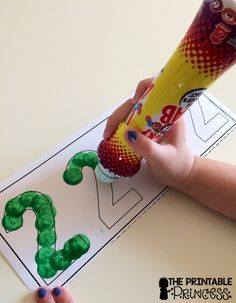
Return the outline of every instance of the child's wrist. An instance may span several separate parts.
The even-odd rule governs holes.
[[[188,160],[189,163],[187,167],[186,166],[186,170],[184,173],[182,178],[178,179],[174,185],[172,186],[176,189],[185,192],[188,187],[189,183],[190,183],[193,176],[194,168],[196,165],[196,161],[197,163],[198,156],[191,155],[191,158],[189,159]]]

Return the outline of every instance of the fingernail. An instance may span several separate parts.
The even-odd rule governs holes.
[[[127,134],[128,139],[131,143],[132,142],[136,141],[137,137],[137,133],[134,131],[128,131]]]
[[[38,297],[41,298],[42,298],[46,297],[48,292],[47,291],[45,288],[39,288],[37,292],[38,293]]]
[[[53,294],[56,296],[60,296],[62,291],[61,290],[59,287],[55,287],[53,290]]]

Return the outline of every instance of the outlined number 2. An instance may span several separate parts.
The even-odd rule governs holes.
[[[197,137],[204,142],[206,142],[215,134],[226,124],[230,121],[221,113],[217,110],[216,112],[216,106],[212,107],[212,112],[208,111],[210,110],[204,111],[204,106],[209,106],[210,99],[206,96],[203,94],[201,98],[197,101],[195,103],[189,110],[190,116],[191,118],[194,131]],[[208,116],[205,115],[207,114]]]

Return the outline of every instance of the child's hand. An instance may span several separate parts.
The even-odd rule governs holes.
[[[127,141],[133,150],[136,152],[146,160],[152,174],[157,180],[163,184],[171,186],[176,188],[181,183],[185,180],[190,173],[192,169],[194,161],[194,157],[192,153],[186,143],[185,136],[185,126],[184,121],[181,117],[173,126],[165,138],[158,143],[148,138],[141,133],[134,130],[129,130],[125,135]]]
[[[194,158],[186,143],[185,134],[185,128],[184,121],[181,117],[173,126],[167,135],[162,138],[161,142],[157,143],[146,137],[142,134],[133,129],[130,129],[126,132],[125,137],[131,148],[146,160],[150,168],[152,175],[161,183],[175,187],[185,179],[190,173],[193,166]],[[104,138],[107,139],[114,133],[120,122],[124,121],[134,105],[148,88],[153,79],[151,78],[142,81],[139,83],[133,98],[128,100],[117,109],[109,118],[104,133]]]
[[[109,118],[106,125],[103,135],[104,139],[106,139],[110,138],[117,128],[120,123],[125,120],[133,108],[133,107],[140,99],[144,93],[149,87],[154,78],[151,78],[140,81],[137,87],[133,98],[129,99],[125,102],[118,108],[115,110]]]

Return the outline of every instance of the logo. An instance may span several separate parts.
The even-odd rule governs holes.
[[[170,277],[161,277],[158,284],[159,288],[159,298],[160,300],[173,302],[173,300],[196,300],[197,303],[200,300],[212,302],[218,301],[228,301],[233,298],[231,294],[232,280],[231,276],[227,278],[223,277],[212,278],[206,277],[207,278],[199,277],[176,277],[178,278]]]
[[[183,108],[188,109],[194,102],[198,100],[199,97],[203,94],[206,89],[204,88],[200,88],[188,92],[181,98],[180,102],[180,106]]]
[[[160,278],[159,282],[160,292],[160,299],[163,300],[167,300],[168,298],[168,294],[169,290],[167,290],[167,289],[169,285],[168,279],[163,277],[164,278]]]
[[[200,88],[193,90],[189,91],[181,97],[179,105],[172,104],[168,104],[164,106],[161,110],[161,112],[157,114],[153,117],[149,115],[145,116],[146,129],[141,133],[153,140],[158,141],[161,137],[161,136],[169,131],[175,121],[194,103],[201,95],[205,90],[205,88]],[[137,107],[137,110],[141,111],[141,107]],[[129,118],[127,124],[128,125],[131,118]]]

